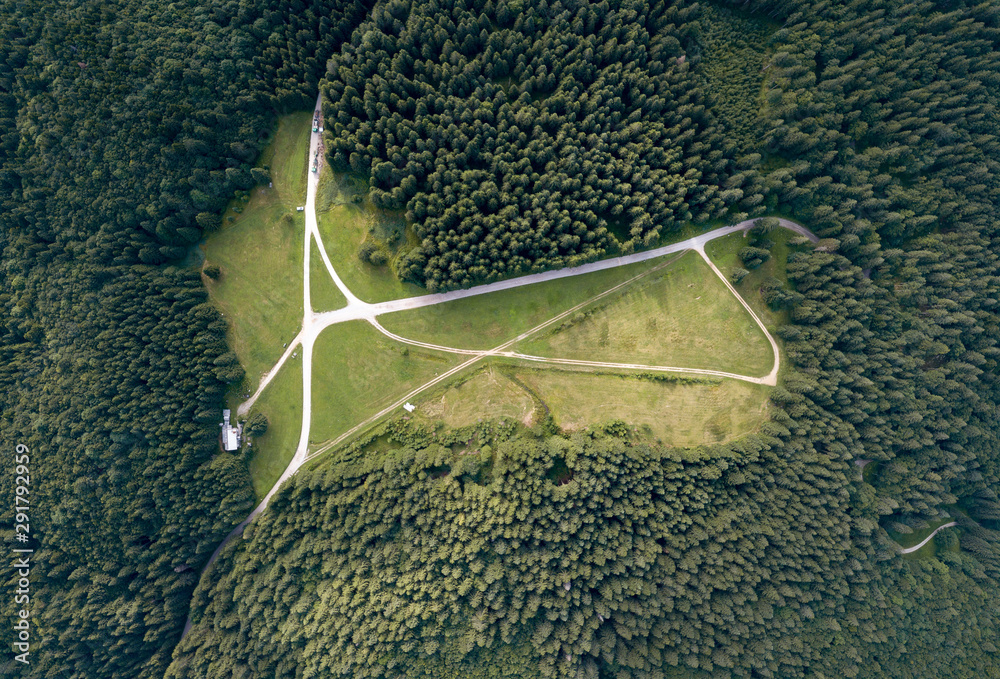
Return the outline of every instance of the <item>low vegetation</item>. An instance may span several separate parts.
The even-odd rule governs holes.
[[[362,301],[372,303],[426,294],[427,290],[414,284],[401,282],[388,264],[377,266],[359,257],[359,250],[365,241],[374,242],[371,231],[389,220],[383,212],[364,200],[354,201],[353,196],[363,198],[363,194],[347,193],[345,197],[340,191],[352,191],[348,176],[331,174],[327,169],[321,189],[327,192],[325,200],[318,200],[318,226],[332,264],[350,290]]]
[[[389,331],[407,338],[450,347],[473,349],[492,349],[547,320],[647,271],[666,260],[645,262],[574,277],[565,278],[458,300],[427,307],[388,314],[380,317],[379,322]]]
[[[302,424],[302,358],[300,348],[295,358],[290,358],[264,390],[250,411],[248,421],[258,414],[264,415],[268,423],[265,434],[250,437],[251,445],[247,452],[249,459],[249,469],[255,494],[258,500],[267,494],[284,471],[294,454],[299,440]]]
[[[363,320],[330,326],[321,333],[315,344],[313,358],[312,422],[310,432],[310,443],[320,443],[333,439],[431,379],[468,357],[426,350],[399,343],[384,336]]]
[[[766,235],[773,245],[769,249],[770,255],[768,259],[755,268],[748,270],[738,254],[748,245],[748,238],[741,233],[735,233],[709,242],[705,248],[706,254],[725,276],[729,276],[734,287],[753,309],[772,333],[781,325],[788,321],[788,306],[783,304],[768,304],[768,288],[788,289],[787,263],[790,252],[806,252],[812,246],[790,244],[801,239],[799,235],[785,229],[777,228]],[[732,281],[733,273],[741,270],[747,272],[736,282]]]
[[[642,377],[631,375],[601,374],[558,369],[518,368],[513,373],[517,381],[540,401],[560,430],[577,431],[616,421],[625,424],[639,438],[667,446],[682,448],[729,441],[753,431],[768,420],[768,400],[771,388],[734,380],[695,380],[672,376]]]
[[[310,249],[310,301],[313,311],[318,312],[340,309],[346,305],[346,299],[333,280],[323,261],[317,243],[313,242]]]
[[[472,373],[458,378],[445,387],[431,391],[415,400],[417,407],[413,415],[415,420],[433,427],[439,422],[450,428],[455,429],[475,425],[484,421],[511,420],[529,426],[540,416],[535,400],[522,386],[511,380],[504,370],[492,363]]]
[[[261,374],[271,368],[284,351],[283,345],[295,336],[302,323],[302,236],[304,229],[304,215],[294,209],[304,201],[306,158],[308,151],[311,116],[307,113],[295,113],[281,118],[274,136],[265,151],[260,167],[269,162],[276,171],[271,175],[273,187],[264,185],[252,190],[247,201],[238,199],[227,209],[219,229],[207,237],[203,245],[206,267],[219,266],[220,274],[216,280],[206,276],[206,283],[213,302],[222,310],[230,325],[228,339],[246,370],[250,389],[255,389]]]
[[[653,272],[613,295],[601,299],[538,336],[518,343],[514,350],[529,355],[595,361],[711,369],[751,376],[766,375],[773,366],[774,355],[764,333],[731,292],[695,252],[687,252],[668,266]]]

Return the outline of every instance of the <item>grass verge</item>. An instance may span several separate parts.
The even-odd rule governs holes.
[[[323,261],[317,244],[313,242],[310,249],[310,298],[312,309],[317,312],[335,310],[346,306],[347,301],[332,279]]]
[[[252,441],[249,469],[257,499],[263,498],[279,478],[294,455],[300,437],[302,414],[302,366],[300,349],[295,359],[290,358],[261,394],[248,416],[263,412],[269,423],[266,433]]]

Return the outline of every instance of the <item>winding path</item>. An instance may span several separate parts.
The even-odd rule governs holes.
[[[415,395],[432,387],[480,360],[493,356],[505,356],[536,362],[613,369],[670,372],[736,379],[766,385],[775,385],[780,367],[780,353],[776,342],[759,317],[705,254],[704,246],[712,240],[749,229],[755,220],[746,220],[737,224],[716,229],[682,241],[651,250],[566,268],[528,275],[464,289],[372,304],[359,300],[343,282],[333,267],[320,235],[316,213],[316,198],[320,172],[308,172],[303,245],[303,326],[274,366],[264,375],[252,396],[237,407],[237,415],[246,415],[259,396],[298,347],[302,349],[303,391],[302,422],[300,436],[294,456],[281,476],[247,518],[234,528],[213,553],[202,569],[201,576],[209,569],[229,542],[243,531],[247,524],[263,511],[279,488],[307,462],[330,449],[397,408]],[[404,338],[387,331],[376,320],[383,314],[425,307],[529,285],[602,271],[658,258],[695,249],[756,322],[770,343],[774,357],[773,368],[767,376],[756,377],[718,371],[677,367],[571,360],[526,355],[507,350],[510,346],[588,304],[626,285],[649,272],[645,272],[592,298],[491,350],[469,350],[430,344]],[[387,337],[404,343],[445,352],[468,355],[469,359],[413,390],[401,399],[309,454],[308,450],[311,414],[313,348],[317,337],[327,327],[352,320],[366,320]],[[312,309],[310,291],[311,246],[314,239],[327,272],[347,301],[347,305],[337,310],[317,313]],[[816,243],[820,239],[806,228],[794,222],[779,217],[779,225]],[[321,167],[323,158],[321,133],[313,132],[310,138],[309,158],[318,157],[317,165]],[[317,97],[315,112],[321,113],[321,97]],[[182,638],[191,628],[190,618],[185,626]]]
[[[917,551],[933,539],[936,534],[942,529],[950,527],[957,526],[957,522],[953,521],[944,524],[935,529],[929,536],[916,545],[908,548],[901,548],[901,554],[908,554]]]

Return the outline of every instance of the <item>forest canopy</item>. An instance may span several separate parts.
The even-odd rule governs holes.
[[[780,333],[791,367],[772,394],[773,420],[756,433],[728,446],[679,450],[641,444],[619,426],[577,435],[542,430],[502,436],[491,422],[472,433],[392,429],[292,481],[269,511],[203,580],[195,596],[195,629],[176,652],[171,679],[252,670],[289,678],[301,667],[319,676],[770,677],[969,677],[997,673],[999,547],[998,457],[1000,245],[997,240],[997,14],[989,2],[745,2],[699,7],[693,3],[453,2],[427,7],[393,0],[380,4],[331,60],[323,86],[327,150],[334,167],[371,180],[370,200],[384,209],[404,211],[418,242],[393,260],[397,273],[433,288],[451,287],[650,245],[683,223],[742,213],[792,215],[823,238],[820,247],[788,256],[788,289],[773,278],[759,292],[789,311]],[[897,540],[948,520],[958,522],[922,551],[903,558]],[[751,269],[769,257],[768,222],[762,220],[741,255]],[[743,71],[725,60],[727,50],[742,57]]]
[[[226,322],[209,302],[200,274],[184,261],[235,192],[250,188],[256,180],[251,168],[279,112],[315,102],[319,76],[339,32],[346,37],[365,12],[363,3],[176,2],[4,2],[0,2],[0,325],[0,437],[6,452],[21,444],[31,449],[32,653],[27,676],[161,678],[180,635],[198,573],[219,542],[252,508],[253,497],[245,459],[220,451],[218,426],[226,386],[242,378],[243,369],[226,343]],[[14,517],[12,502],[4,502],[0,515],[8,541]],[[22,669],[8,654],[0,662],[0,674],[12,674]],[[2,475],[0,494],[13,498],[13,476]],[[16,616],[13,598],[5,596],[0,609],[9,620]]]
[[[653,244],[688,221],[700,223],[721,217],[742,194],[719,186],[730,176],[734,161],[707,104],[702,78],[689,55],[696,47],[698,5],[589,2],[519,3],[515,2],[419,3],[395,0],[378,5],[329,64],[323,86],[328,156],[334,169],[358,173],[371,181],[371,199],[377,208],[405,211],[420,245],[402,254],[395,264],[398,275],[435,289],[466,286],[519,273],[574,264]]]
[[[0,440],[31,447],[36,652],[30,676],[141,677],[448,677],[988,677],[1000,663],[1000,431],[1000,276],[999,16],[992,2],[852,0],[840,3],[752,0],[733,3],[543,0],[333,2],[26,3],[0,3]],[[570,435],[548,426],[520,430],[489,421],[459,432],[390,424],[296,476],[198,583],[199,568],[253,501],[244,458],[219,451],[217,419],[224,391],[244,374],[189,254],[231,196],[261,179],[250,170],[279,112],[310,106],[321,90],[330,165],[370,181],[369,202],[404,217],[413,239],[390,260],[398,276],[441,290],[648,247],[677,230],[748,215],[790,215],[824,238],[820,246],[788,256],[787,282],[770,280],[759,290],[787,310],[781,336],[787,372],[772,393],[772,419],[751,435],[726,445],[681,450],[634,440],[625,422]],[[920,552],[902,557],[897,540],[947,519],[958,522]],[[746,271],[769,257],[767,223],[762,221],[743,251]],[[178,644],[189,612],[193,631]]]

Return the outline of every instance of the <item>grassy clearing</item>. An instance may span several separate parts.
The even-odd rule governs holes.
[[[271,142],[262,155],[260,166],[271,166],[274,188],[262,187],[253,190],[248,200],[235,200],[225,214],[222,227],[207,238],[202,246],[205,256],[205,265],[219,265],[223,272],[218,281],[204,277],[211,297],[230,323],[229,340],[246,370],[252,384],[256,385],[260,375],[275,363],[283,351],[282,344],[292,339],[301,327],[302,295],[302,238],[304,231],[304,215],[294,211],[295,205],[305,201],[305,169],[309,135],[309,114],[296,113],[281,118]],[[294,170],[298,162],[301,172]]]
[[[281,202],[292,209],[296,206],[304,205],[307,193],[308,157],[311,127],[312,112],[306,111],[289,114],[280,118],[277,128],[269,144],[262,154],[258,166],[269,168],[275,190]]]
[[[229,321],[228,338],[255,386],[260,375],[272,366],[283,352],[282,344],[294,338],[302,324],[302,253],[301,240],[304,228],[304,218],[287,211],[279,205],[271,204],[248,208],[237,222],[226,225],[205,242],[206,263],[221,266],[222,274],[217,282],[206,277],[206,283],[213,301]]]
[[[888,535],[904,549],[915,546],[925,539],[939,527],[955,520],[955,516],[945,516],[927,523],[927,528],[916,529],[909,533],[900,533],[891,530],[887,530]],[[903,556],[903,558],[919,558],[934,555],[937,551],[937,541],[944,531],[941,532],[919,550]],[[950,514],[954,514],[957,508],[953,505],[946,508],[951,510]]]
[[[385,328],[403,337],[459,348],[490,349],[566,310],[630,278],[659,264],[664,260],[655,260],[604,271],[462,299],[438,305],[379,316],[379,321]]]
[[[432,379],[468,357],[425,350],[390,340],[362,320],[332,326],[321,333],[315,344],[313,360],[313,412],[310,437],[311,442],[320,443],[334,438],[403,396],[414,388]]]
[[[739,302],[696,252],[687,252],[668,267],[652,273],[610,297],[604,298],[567,319],[544,335],[521,342],[515,348],[524,354],[584,360],[662,365],[721,370],[754,376],[767,374],[773,365],[773,354],[764,334]]]
[[[415,418],[429,423],[440,422],[451,428],[459,428],[475,424],[482,420],[496,420],[507,419],[519,421],[530,426],[536,415],[535,401],[523,388],[515,383],[493,364],[445,387],[437,390],[420,399],[413,414]]]
[[[310,262],[310,298],[312,309],[319,312],[339,309],[347,305],[347,300],[337,287],[326,268],[316,243],[314,242],[311,247]]]
[[[377,267],[362,261],[357,255],[358,247],[364,240],[375,217],[376,209],[360,204],[347,203],[332,205],[328,211],[318,213],[319,229],[332,264],[347,286],[360,300],[372,303],[427,294],[426,290],[415,285],[401,282],[388,266]]]
[[[348,288],[361,300],[372,303],[428,294],[424,288],[400,281],[389,266],[374,266],[358,258],[358,248],[365,240],[375,238],[379,243],[390,244],[387,249],[401,252],[417,244],[414,237],[405,226],[405,219],[400,215],[387,213],[372,206],[365,198],[368,187],[365,181],[349,174],[334,173],[325,168],[320,179],[317,195],[317,215],[319,229],[332,264]]]
[[[269,425],[265,434],[252,441],[252,455],[249,466],[255,493],[259,499],[266,495],[285,469],[293,456],[300,436],[302,413],[302,375],[301,350],[296,359],[289,359],[263,392],[249,414],[262,413],[268,418]]]
[[[700,383],[686,383],[645,379],[636,377],[588,373],[565,370],[518,368],[516,377],[530,388],[549,409],[557,425],[566,430],[578,430],[597,423],[620,420],[637,427],[643,436],[670,446],[683,447],[728,441],[755,430],[768,416],[769,388],[734,380]]]
[[[750,305],[771,332],[788,320],[788,312],[783,310],[776,311],[767,306],[760,293],[760,288],[764,281],[772,277],[780,281],[787,287],[788,283],[786,268],[789,253],[797,250],[787,242],[799,235],[780,227],[771,232],[767,238],[775,243],[771,250],[771,258],[756,269],[751,271],[744,279],[733,286]],[[742,268],[743,264],[738,255],[740,249],[748,245],[748,239],[740,232],[710,241],[705,248],[706,253],[723,274],[728,277],[738,268]]]

